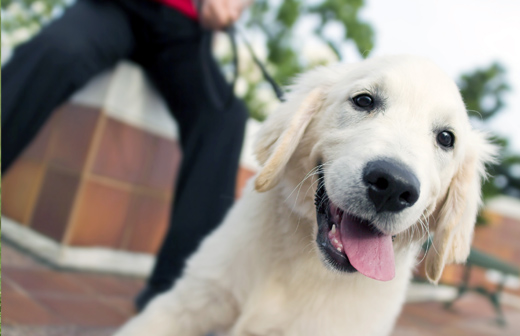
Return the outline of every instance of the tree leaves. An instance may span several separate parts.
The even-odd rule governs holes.
[[[504,96],[510,89],[506,76],[506,71],[503,65],[496,62],[485,68],[480,68],[461,75],[459,82],[460,90],[467,107],[470,117],[478,122],[488,121],[502,110],[505,105]],[[508,142],[505,138],[495,135],[491,140],[498,145],[502,150],[502,154],[500,159],[500,163],[489,167],[490,179],[483,184],[483,192],[484,200],[500,194],[506,194],[520,198],[520,177],[515,173],[514,168],[520,166],[520,156],[510,151]]]
[[[503,95],[511,89],[505,78],[506,71],[500,63],[494,63],[488,67],[481,69],[477,69],[472,72],[461,75],[459,86],[467,107],[468,111],[472,116],[476,116],[485,120],[493,116],[504,107],[504,102]]]
[[[12,32],[17,29],[31,27],[35,27],[39,28],[42,24],[48,21],[53,15],[54,11],[62,8],[67,4],[71,2],[70,0],[1,0],[2,18],[2,32]]]
[[[370,24],[362,21],[359,17],[359,12],[364,4],[364,0],[352,0],[348,1],[340,0],[326,0],[319,4],[309,8],[309,13],[313,13],[318,15],[320,19],[320,25],[317,32],[321,39],[327,40],[323,35],[323,28],[328,24],[335,22],[339,23],[345,27],[345,32],[344,36],[345,40],[350,40],[354,42],[359,52],[362,57],[367,57],[374,46],[374,32]]]

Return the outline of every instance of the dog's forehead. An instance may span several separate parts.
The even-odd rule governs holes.
[[[433,62],[417,56],[391,56],[371,59],[360,63],[346,71],[341,81],[344,85],[347,81],[351,95],[366,90],[375,94],[380,94],[390,107],[394,106],[407,107],[412,111],[427,108],[434,111],[436,118],[449,120],[465,118],[465,107],[455,82]]]
[[[391,95],[409,100],[415,98],[415,96],[423,102],[428,101],[435,103],[456,104],[461,102],[460,94],[453,80],[448,76],[438,67],[430,61],[414,58],[407,58],[403,60],[391,62],[386,66],[380,66],[381,78],[381,87]]]

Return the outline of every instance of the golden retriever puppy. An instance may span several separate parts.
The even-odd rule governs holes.
[[[236,203],[220,227],[207,238],[187,263],[183,276],[170,291],[153,300],[145,311],[130,321],[118,332],[117,336],[202,336],[212,331],[234,336],[361,336],[389,334],[401,309],[420,247],[430,234],[434,234],[433,245],[426,258],[427,275],[432,282],[437,282],[446,263],[464,262],[468,255],[480,197],[481,180],[485,174],[485,163],[493,160],[495,149],[482,134],[471,128],[463,101],[454,82],[429,60],[411,56],[393,56],[367,60],[357,64],[322,67],[302,75],[293,86],[286,102],[265,122],[256,143],[256,155],[263,168],[249,184],[242,199]]]

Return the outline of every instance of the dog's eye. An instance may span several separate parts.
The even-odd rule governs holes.
[[[364,108],[368,108],[372,107],[373,103],[373,99],[370,95],[366,94],[362,94],[353,98],[353,102],[359,107]]]
[[[452,132],[448,131],[443,131],[437,134],[437,141],[440,145],[444,147],[449,148],[453,147],[455,138]]]

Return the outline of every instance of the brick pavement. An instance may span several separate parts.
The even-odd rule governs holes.
[[[132,301],[145,282],[141,279],[119,276],[56,270],[36,260],[2,241],[2,328],[5,336],[109,336],[117,327],[134,314]],[[485,336],[507,336],[520,335],[520,310],[506,308],[507,328],[500,328],[494,321],[494,313],[486,300],[474,294],[469,294],[457,302],[450,311],[444,309],[442,304],[437,302],[407,303],[404,308],[392,336],[407,336],[418,335],[427,336],[440,335],[459,336],[464,335]]]

